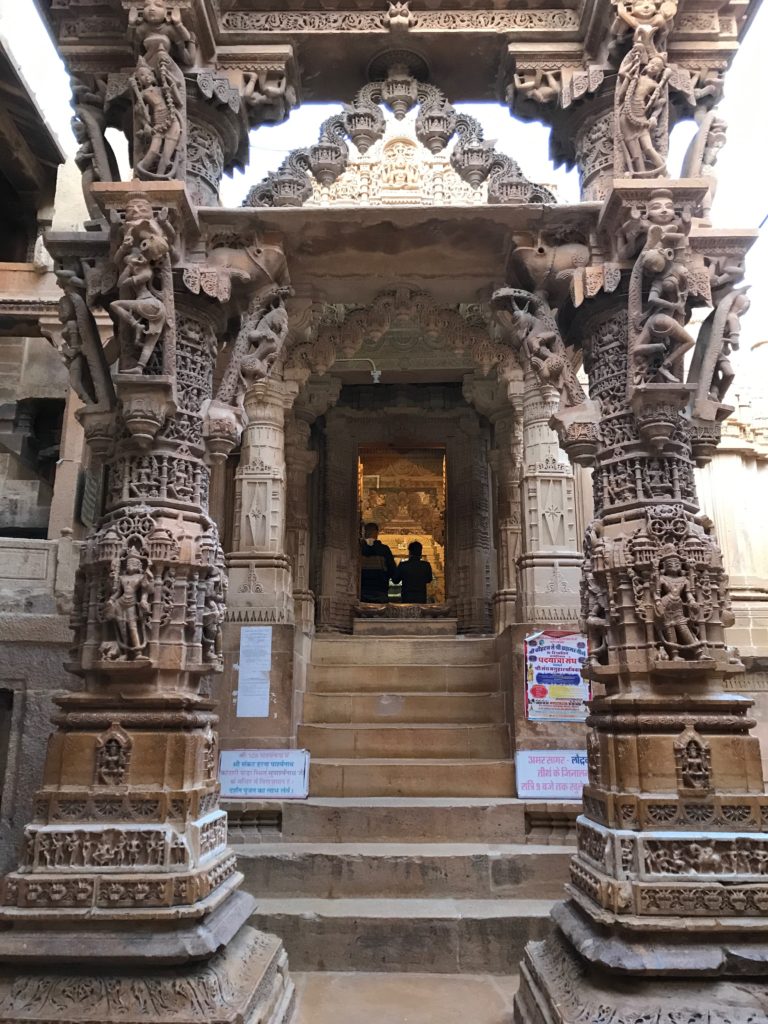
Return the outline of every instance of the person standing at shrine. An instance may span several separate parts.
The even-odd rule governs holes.
[[[427,604],[427,585],[433,581],[433,573],[430,563],[422,559],[423,545],[418,541],[412,541],[408,546],[409,556],[407,560],[403,560],[397,568],[394,580],[402,583],[401,599],[402,603]]]
[[[360,543],[361,562],[360,600],[365,603],[385,603],[389,601],[388,593],[390,577],[394,579],[397,571],[393,555],[390,548],[378,540],[379,525],[371,521],[364,526],[364,537]]]

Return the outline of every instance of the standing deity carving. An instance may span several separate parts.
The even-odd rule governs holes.
[[[697,338],[688,378],[697,387],[693,402],[694,417],[707,420],[719,418],[719,408],[722,404],[735,376],[730,356],[739,348],[741,329],[741,317],[749,310],[748,286],[739,287],[744,275],[744,262],[725,257],[711,259],[709,266],[713,309],[701,327]]]
[[[114,154],[106,138],[106,115],[105,104],[107,83],[105,77],[81,76],[72,77],[73,108],[75,112],[71,122],[73,133],[78,144],[78,149],[75,155],[75,163],[81,173],[83,194],[89,215],[94,220],[101,220],[102,213],[92,194],[92,187],[95,182],[107,182],[119,180],[119,172]]]
[[[103,655],[108,660],[133,660],[141,656],[148,643],[148,634],[154,578],[147,558],[139,546],[129,545],[118,566],[113,570],[110,593],[104,606],[104,620],[113,624],[116,642],[105,641]]]
[[[115,405],[115,395],[108,362],[104,352],[96,322],[87,301],[88,287],[86,280],[86,269],[77,260],[66,263],[59,263],[56,268],[56,276],[63,293],[58,306],[59,319],[62,325],[60,351],[69,372],[70,384],[87,409],[109,410]]]
[[[183,177],[184,149],[186,138],[186,98],[184,76],[179,64],[190,67],[195,61],[196,47],[193,35],[183,24],[180,8],[158,0],[147,0],[143,7],[132,6],[129,16],[129,28],[140,51],[136,68],[130,79],[134,105],[135,142],[134,167],[138,177],[147,180]]]
[[[663,651],[673,660],[682,660],[693,657],[704,660],[707,656],[701,653],[703,644],[694,631],[700,609],[691,590],[690,581],[683,571],[682,563],[676,547],[670,544],[662,548],[659,554],[660,561],[654,598],[654,613]]]
[[[158,60],[159,71],[153,70],[144,58],[139,58],[139,62],[130,82],[134,95],[137,126],[137,137],[142,147],[142,156],[136,163],[136,171],[143,179],[173,177],[178,166],[181,140],[184,132],[183,114],[184,102],[180,84],[169,71],[168,61]]]
[[[632,33],[632,47],[620,63],[615,103],[620,154],[625,173],[632,177],[657,177],[666,174],[666,128],[668,116],[668,86],[672,74],[665,49],[666,39],[677,9],[675,0],[634,0],[630,3],[620,0],[615,0],[618,18],[614,31],[617,35],[625,25]]]

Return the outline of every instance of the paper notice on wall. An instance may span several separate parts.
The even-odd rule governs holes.
[[[280,750],[247,750],[221,751],[220,764],[221,797],[242,799],[277,799],[306,798],[308,794],[309,764],[309,752],[305,750],[288,749]]]
[[[586,750],[572,750],[517,750],[516,755],[516,781],[518,798],[533,799],[568,799],[581,800],[583,787],[588,782],[587,759]]]
[[[270,679],[272,656],[272,626],[257,626],[255,627],[242,627],[240,635],[240,643],[236,714],[238,718],[257,717],[269,717]]]
[[[585,721],[588,711],[586,703],[591,697],[590,683],[581,677],[581,669],[587,654],[587,642],[584,634],[555,631],[540,631],[525,638],[525,690],[526,718],[531,721]]]

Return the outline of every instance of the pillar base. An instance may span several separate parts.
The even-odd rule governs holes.
[[[541,942],[528,943],[521,967],[521,985],[515,1000],[513,1024],[766,1024],[768,1020],[768,991],[764,980],[732,979],[714,977],[674,978],[645,975],[631,976],[605,972],[582,959],[558,930]]]
[[[244,926],[223,950],[210,959],[173,968],[153,969],[148,966],[132,969],[95,970],[90,962],[71,964],[60,969],[0,967],[0,1023],[5,1024],[51,1024],[106,1024],[113,1021],[123,1024],[257,1024],[288,1024],[293,1012],[295,993],[288,971],[287,956],[278,938]],[[71,952],[77,953],[76,935],[72,935]]]

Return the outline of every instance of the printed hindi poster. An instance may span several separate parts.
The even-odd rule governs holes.
[[[585,721],[587,714],[586,702],[591,698],[590,683],[581,676],[582,665],[587,655],[587,642],[584,634],[546,630],[532,634],[525,639],[525,690],[526,718],[531,721]]]
[[[286,749],[270,750],[245,749],[221,751],[220,760],[221,797],[240,799],[301,799],[308,797],[309,754],[307,750]]]
[[[581,799],[583,787],[588,782],[587,759],[586,750],[517,750],[516,755],[516,777],[518,798],[533,799]]]
[[[269,717],[270,679],[272,656],[272,626],[256,626],[254,627],[242,627],[240,635],[240,648],[239,652],[236,714],[238,718],[249,717]]]

